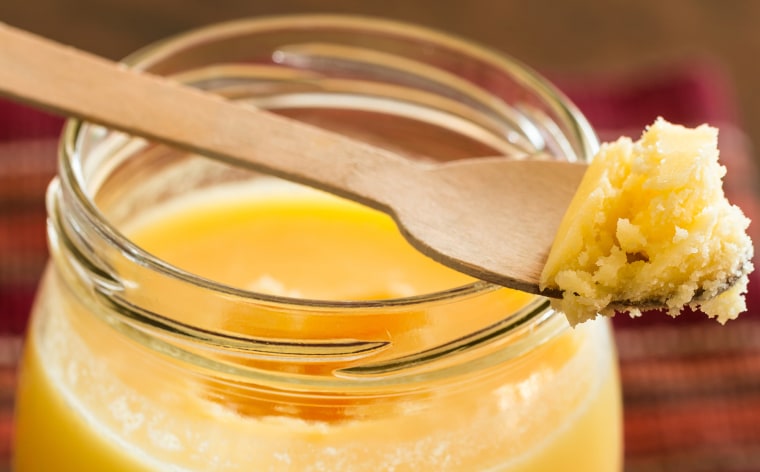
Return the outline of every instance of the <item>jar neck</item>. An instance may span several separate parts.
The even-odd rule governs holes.
[[[525,297],[517,306],[507,290],[481,282],[437,293],[408,298],[360,302],[300,300],[250,292],[225,286],[183,272],[145,254],[107,224],[64,173],[49,186],[48,199],[51,253],[61,278],[94,321],[107,323],[115,330],[159,354],[180,360],[190,368],[225,374],[235,378],[275,384],[288,384],[296,371],[304,384],[345,389],[347,385],[394,385],[467,376],[530,352],[568,329],[563,316],[552,311],[547,300],[540,297]]]

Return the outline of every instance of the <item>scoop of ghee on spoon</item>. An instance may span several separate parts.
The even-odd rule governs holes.
[[[712,201],[726,201],[718,174],[717,154],[703,150],[711,144],[700,138],[696,149],[687,138],[663,141],[675,145],[673,152],[646,168],[634,157],[628,161],[600,158],[589,169],[583,164],[546,160],[513,160],[500,157],[461,160],[444,164],[421,164],[347,137],[181,85],[166,78],[152,76],[4,25],[0,25],[0,95],[240,166],[255,169],[352,199],[391,214],[410,243],[433,259],[482,280],[533,293],[562,298],[572,324],[618,308],[665,307],[671,310],[689,303],[710,308],[722,320],[734,317],[743,306],[737,301],[746,287],[747,272],[751,271],[752,243],[746,235],[747,219],[731,204],[712,205]],[[674,230],[648,234],[658,221],[640,222],[634,214],[654,210],[641,200],[666,207],[657,216],[671,211],[686,212],[685,219],[663,219],[662,224],[673,223]],[[709,215],[688,204],[690,193],[697,192],[697,203],[710,198]],[[651,291],[638,286],[647,274],[663,269]],[[692,263],[664,262],[656,255],[668,248],[670,257],[680,254]],[[622,184],[610,177],[617,172],[627,173],[634,184]],[[730,233],[733,250],[718,250]],[[651,168],[669,176],[647,180]],[[724,224],[730,220],[730,232],[717,231],[714,223]],[[680,176],[682,188],[662,183]],[[717,244],[695,246],[696,241],[717,240]],[[688,160],[694,165],[685,175],[680,173]],[[605,147],[602,153],[625,154]],[[684,179],[698,174],[706,177],[702,180]],[[653,239],[662,243],[652,251]]]

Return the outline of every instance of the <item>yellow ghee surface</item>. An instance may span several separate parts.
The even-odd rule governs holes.
[[[265,400],[225,400],[224,387],[190,375],[172,362],[156,356],[93,316],[50,269],[43,282],[24,356],[17,412],[15,471],[304,471],[609,471],[621,470],[620,392],[608,327],[602,320],[569,330],[503,366],[488,367],[466,379],[445,381],[416,393],[366,402],[343,400],[340,408],[316,408],[294,400],[291,409],[268,405]],[[180,269],[235,287],[279,295],[327,300],[365,300],[412,296],[463,285],[471,280],[418,254],[402,238],[391,220],[378,212],[315,192],[251,185],[206,192],[168,204],[133,222],[125,232],[141,247]],[[466,313],[451,312],[444,323],[415,310],[398,316],[333,316],[328,326],[316,319],[302,318],[297,329],[306,334],[361,339],[377,337],[412,344],[420,339],[408,334],[435,331],[437,337],[454,339],[491,320],[490,307],[473,300]],[[504,289],[488,295],[488,304],[508,314],[529,302],[532,296]],[[294,374],[319,373],[319,367],[292,367]],[[177,308],[188,302],[167,291],[166,298]],[[272,326],[272,333],[293,331],[294,326]],[[229,328],[221,316],[218,329]]]

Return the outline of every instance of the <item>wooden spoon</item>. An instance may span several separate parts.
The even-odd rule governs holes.
[[[0,24],[0,94],[53,112],[76,117],[237,165],[251,168],[309,185],[369,205],[393,216],[404,235],[419,250],[442,263],[477,278],[524,291],[539,293],[539,277],[559,223],[585,171],[585,165],[553,161],[516,161],[503,158],[470,159],[439,165],[424,165],[343,136],[247,106],[236,105],[220,97],[153,76]]]

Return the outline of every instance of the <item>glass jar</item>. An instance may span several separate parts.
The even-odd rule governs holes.
[[[373,227],[361,236],[352,232],[358,222],[325,212],[329,232],[312,232],[309,226],[242,244],[214,238],[243,218],[254,233],[265,223],[259,213],[246,213],[233,205],[250,200],[265,209],[275,194],[306,204],[344,205],[309,189],[77,121],[68,122],[62,139],[59,175],[50,186],[47,197],[51,262],[40,288],[29,331],[18,394],[15,470],[97,470],[490,471],[568,470],[609,471],[621,469],[621,407],[615,353],[606,319],[571,328],[545,299],[445,273],[440,279],[418,270],[429,262],[400,260],[395,249],[370,243],[359,260],[351,248],[380,231]],[[586,160],[598,145],[588,122],[562,95],[523,65],[479,46],[433,31],[388,21],[338,16],[296,16],[236,21],[184,34],[140,51],[125,61],[132,66],[349,135],[415,159],[438,161],[494,155]],[[136,239],[136,227],[162,225],[179,201],[191,219],[202,213],[208,219],[169,234],[163,248],[183,251],[187,260],[203,259],[259,278],[247,286],[175,263]],[[319,209],[269,212],[277,227],[319,214]],[[194,246],[201,232],[212,239],[206,247]]]

